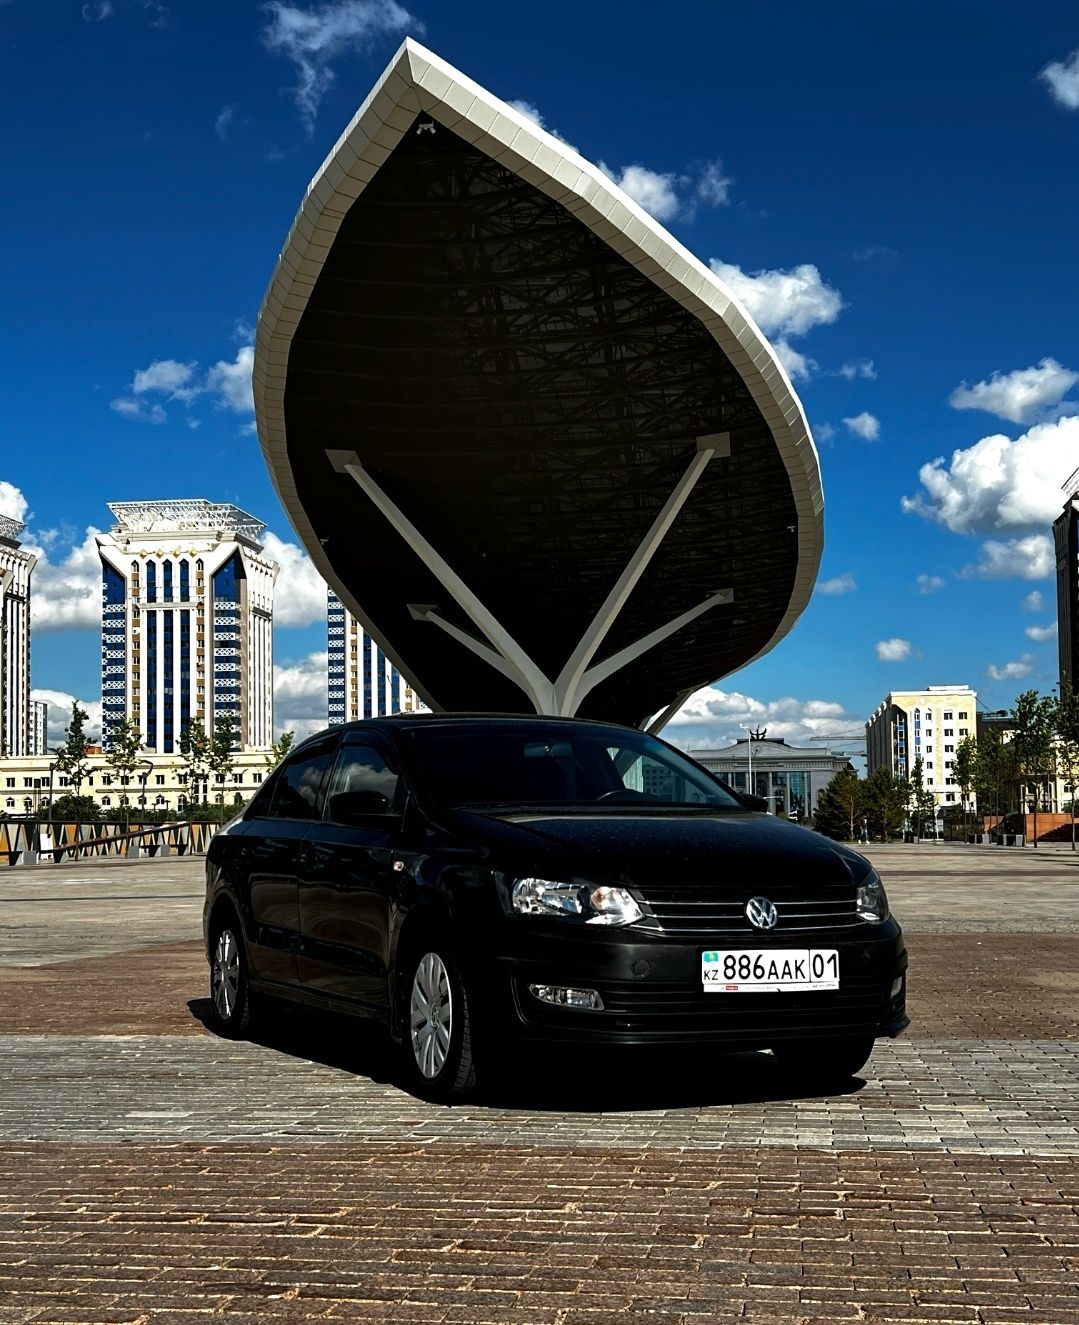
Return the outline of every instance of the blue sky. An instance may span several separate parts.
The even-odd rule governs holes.
[[[1079,16],[1073,3],[737,5],[547,2],[542,8],[372,0],[306,4],[148,0],[0,0],[5,181],[0,276],[6,297],[4,405],[0,421],[0,511],[25,519],[43,557],[35,576],[34,688],[97,700],[97,565],[86,529],[108,527],[107,501],[187,495],[234,501],[265,519],[290,577],[276,632],[280,723],[305,728],[324,716],[322,596],[274,496],[251,427],[247,374],[252,326],[279,249],[310,177],[407,32],[505,99],[521,102],[615,177],[735,289],[782,351],[818,438],[826,497],[826,547],[819,589],[798,627],[771,655],[698,697],[669,734],[692,743],[734,738],[740,722],[757,721],[791,738],[856,727],[891,688],[969,682],[989,708],[1008,706],[1019,690],[1056,681],[1055,592],[1046,542],[1065,478],[1079,465],[1079,282],[1075,237],[1079,189]]]

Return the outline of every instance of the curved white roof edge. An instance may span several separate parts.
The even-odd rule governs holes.
[[[279,498],[318,570],[412,684],[414,679],[387,639],[365,618],[349,589],[338,580],[298,499],[286,448],[284,394],[290,344],[345,214],[419,115],[425,114],[474,145],[567,208],[601,239],[703,323],[741,376],[771,430],[788,473],[799,518],[798,564],[789,607],[768,641],[747,663],[766,654],[790,631],[810,600],[823,550],[823,494],[818,457],[802,405],[782,364],[744,306],[717,276],[596,167],[574,150],[413,40],[407,37],[311,182],[281,254],[259,315],[252,374],[259,440]]]

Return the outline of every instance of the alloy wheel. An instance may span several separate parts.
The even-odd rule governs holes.
[[[429,952],[419,960],[413,977],[410,1005],[410,1037],[413,1056],[418,1069],[427,1080],[434,1080],[443,1069],[449,1055],[453,1029],[453,1004],[449,973],[444,962],[437,953]]]
[[[231,929],[226,928],[218,935],[211,970],[211,994],[216,1014],[222,1023],[229,1023],[237,1006],[240,982],[240,956],[237,942]]]

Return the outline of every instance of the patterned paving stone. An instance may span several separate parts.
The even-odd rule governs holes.
[[[392,1142],[382,1146],[23,1145],[0,1150],[0,1299],[12,1319],[41,1322],[260,1322],[340,1321],[457,1322],[461,1325],[668,1325],[738,1320],[808,1325],[829,1321],[1065,1324],[1078,1319],[1079,1163],[1074,1159],[835,1151],[572,1149]]]
[[[878,1045],[863,1084],[852,1083],[847,1094],[805,1097],[763,1054],[720,1058],[625,1055],[563,1062],[563,1069],[503,1082],[486,1102],[450,1109],[427,1105],[394,1086],[384,1063],[351,1063],[341,1049],[314,1062],[320,1046],[306,1041],[287,1052],[264,1045],[187,1037],[60,1037],[0,1036],[0,1141],[69,1141],[174,1140],[275,1142],[408,1139],[429,1143],[684,1148],[754,1147],[901,1148],[950,1152],[1079,1155],[1079,1044],[1047,1041],[900,1041]]]

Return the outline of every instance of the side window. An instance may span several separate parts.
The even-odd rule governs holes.
[[[399,809],[403,791],[399,777],[378,748],[363,744],[344,744],[341,749],[330,780],[327,798],[327,817],[332,817],[330,810],[334,796],[368,792],[384,798],[384,805],[379,806],[372,795],[369,813],[390,812]]]
[[[327,744],[303,751],[284,765],[274,787],[272,803],[267,815],[273,818],[318,819],[320,809],[319,794],[326,772],[332,761],[334,753],[334,743]]]

